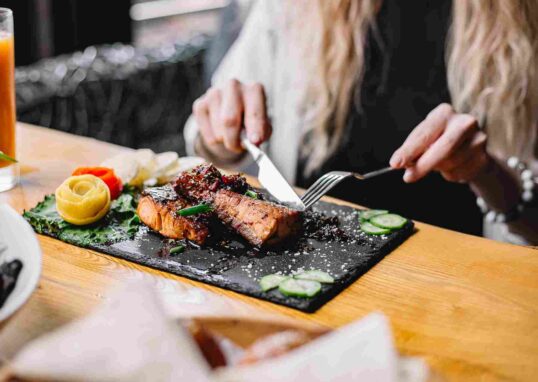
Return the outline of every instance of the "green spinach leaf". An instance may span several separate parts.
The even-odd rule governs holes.
[[[135,236],[140,226],[140,220],[136,212],[136,195],[130,192],[123,194],[111,203],[111,208],[107,215],[100,221],[91,225],[83,226],[77,226],[66,222],[61,218],[56,209],[55,195],[47,195],[44,200],[31,210],[24,212],[23,216],[32,226],[37,233],[46,234],[64,241],[78,246],[87,247],[93,244],[110,244],[131,239]]]

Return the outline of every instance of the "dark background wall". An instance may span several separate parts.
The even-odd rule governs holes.
[[[203,91],[208,78],[236,36],[241,26],[238,6],[232,2],[227,8],[201,8],[196,12],[181,10],[176,7],[188,1],[180,0],[174,3],[175,14],[152,18],[151,5],[159,2],[133,0],[0,0],[0,7],[12,8],[15,16],[17,115],[21,121],[136,148],[147,147],[157,151],[176,151],[183,155],[185,151],[182,129],[191,111],[192,103]],[[131,19],[131,4],[147,4],[139,8],[138,16]],[[214,39],[208,36],[216,34],[220,38]],[[208,49],[211,53],[206,62]]]
[[[0,7],[10,8],[14,11],[15,23],[16,61],[17,66],[30,64],[40,59],[83,49],[88,46],[98,44],[120,42],[128,43],[132,41],[131,22],[129,14],[131,0],[0,0]]]

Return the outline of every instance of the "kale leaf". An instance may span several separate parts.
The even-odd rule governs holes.
[[[86,247],[97,244],[109,244],[132,239],[138,231],[140,224],[140,220],[136,212],[136,195],[129,193],[122,193],[116,200],[112,201],[110,210],[104,218],[98,222],[87,226],[77,226],[66,222],[61,218],[56,209],[55,195],[47,195],[44,200],[31,210],[24,212],[23,216],[32,226],[37,233],[44,234],[57,238],[65,242],[79,246]]]

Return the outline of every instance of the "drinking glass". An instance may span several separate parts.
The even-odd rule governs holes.
[[[12,158],[16,158],[16,112],[15,108],[14,49],[13,16],[12,11],[6,8],[0,8],[0,151]],[[8,190],[12,188],[18,183],[19,173],[19,164],[0,159],[0,192]]]

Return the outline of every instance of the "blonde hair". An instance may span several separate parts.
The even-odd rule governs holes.
[[[538,0],[453,0],[452,24],[447,39],[447,77],[453,105],[458,112],[473,114],[482,126],[486,126],[490,147],[504,156],[512,155],[531,156],[535,147],[538,106]],[[301,153],[306,160],[305,174],[310,174],[335,152],[343,136],[348,113],[353,101],[359,106],[358,92],[354,92],[355,87],[362,82],[364,58],[364,46],[369,30],[376,34],[375,16],[383,0],[288,0],[288,10],[293,8],[294,16],[290,25],[290,40],[299,50],[304,62],[302,69],[306,74],[306,84],[301,97],[302,109],[306,112]]]
[[[474,115],[482,126],[486,127],[490,148],[503,156],[516,155],[529,158],[535,149],[538,102],[538,0],[473,0],[471,1],[454,1],[453,18],[447,52],[447,76],[453,104],[456,110]]]

